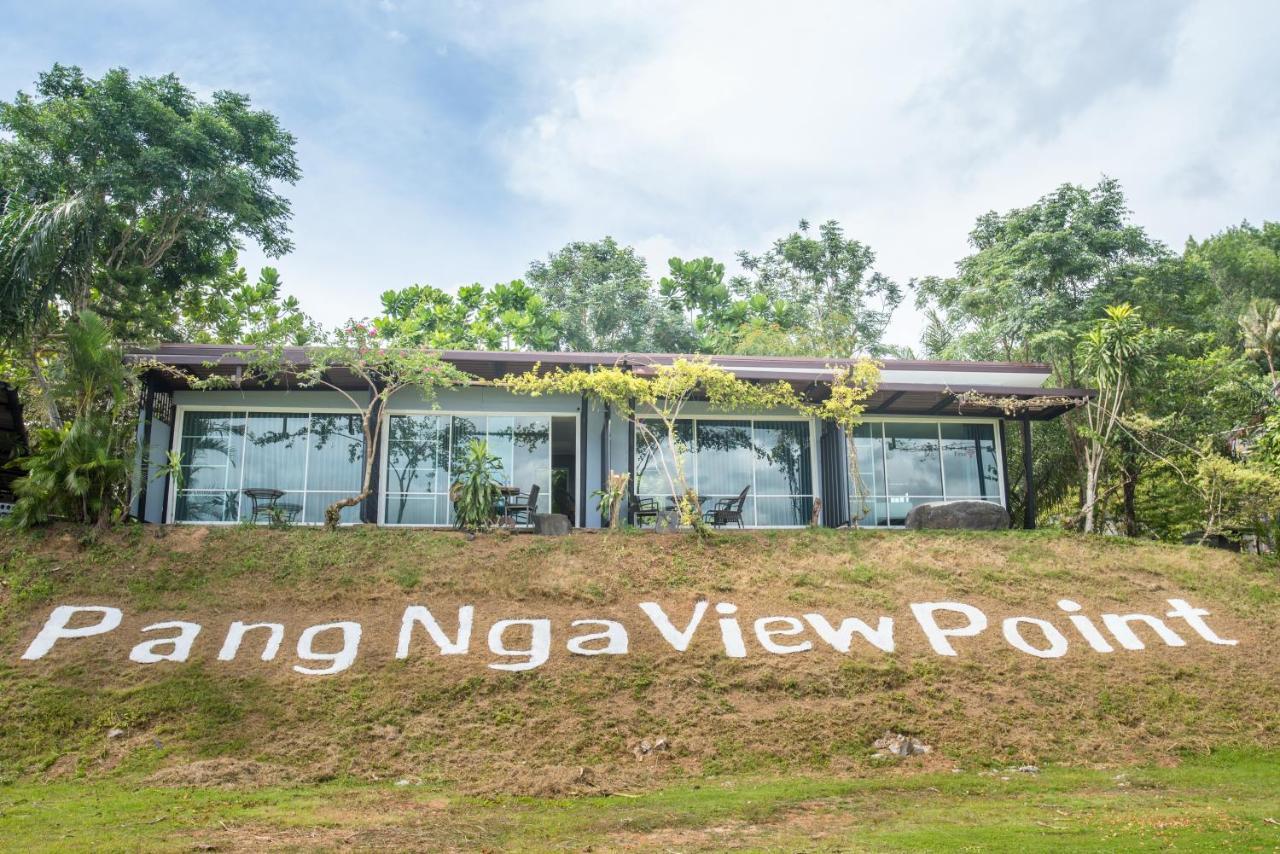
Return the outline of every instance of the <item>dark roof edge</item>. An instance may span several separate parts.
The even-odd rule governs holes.
[[[599,352],[456,350],[437,351],[442,359],[452,362],[496,361],[533,364],[537,362],[568,365],[663,364],[677,358],[692,358],[695,354]],[[150,357],[164,363],[176,365],[212,362],[231,365],[243,362],[234,355],[252,350],[250,345],[167,343],[156,347],[132,349],[127,355],[134,358]],[[949,371],[1023,373],[1046,376],[1052,372],[1051,366],[1041,363],[978,361],[879,359],[885,370]],[[802,371],[855,364],[856,359],[799,357],[725,355],[713,354],[706,357],[725,367],[778,369],[792,367]],[[307,347],[286,347],[287,358],[299,363],[305,363]]]

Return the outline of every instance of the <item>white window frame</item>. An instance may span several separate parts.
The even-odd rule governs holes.
[[[938,425],[938,437],[941,444],[941,429],[942,424],[986,424],[992,427],[994,442],[994,450],[998,473],[997,501],[1002,508],[1008,509],[1006,501],[1006,479],[1004,447],[999,426],[1001,419],[984,417],[946,417],[911,415],[896,416],[888,414],[885,415],[867,416],[862,419],[862,424],[915,422],[932,423]],[[946,485],[945,464],[942,460],[940,443],[939,450],[939,461],[943,495],[935,499],[940,501],[961,500],[992,500],[968,496],[952,497],[947,495]],[[846,482],[848,510],[851,521],[854,515],[852,486],[847,465],[843,476]],[[859,525],[871,529],[901,530],[905,525]],[[882,429],[880,450],[882,466],[887,470],[887,460],[884,456],[885,446]],[[870,500],[883,499],[887,505],[892,496],[887,494],[864,496]],[[910,500],[910,493],[904,493],[905,499]]]
[[[386,520],[386,503],[390,494],[403,495],[437,496],[442,493],[391,493],[388,488],[390,419],[394,416],[426,416],[474,418],[502,417],[517,418],[547,418],[549,422],[548,447],[548,473],[553,472],[553,444],[551,432],[554,428],[554,418],[572,418],[574,422],[574,452],[573,491],[576,503],[584,501],[586,496],[575,496],[582,481],[580,477],[583,463],[581,451],[581,412],[482,410],[436,409],[416,407],[387,409],[383,412],[381,429],[377,524],[386,527],[449,529],[453,526],[449,523],[428,524],[406,523],[391,523]],[[445,471],[452,473],[452,438],[449,443],[450,455]],[[546,487],[548,509],[551,501],[551,482]]]
[[[679,415],[676,420],[735,421],[746,422],[751,425],[752,434],[754,439],[754,422],[759,421],[772,421],[803,422],[808,425],[811,469],[811,489],[819,490],[810,493],[790,495],[758,494],[756,490],[756,471],[753,463],[751,489],[752,507],[755,512],[752,524],[743,526],[752,529],[798,529],[808,527],[808,524],[792,525],[759,525],[754,498],[809,498],[815,501],[821,496],[821,476],[815,419],[797,415],[770,415],[766,414],[744,415],[729,413],[700,412],[696,414]],[[631,471],[635,472],[640,443],[638,438],[632,451]],[[669,498],[665,489],[662,493],[649,493],[635,492],[637,497]],[[639,420],[662,422],[658,416],[638,415]],[[694,464],[693,481],[698,483],[697,456],[693,453]],[[697,430],[695,422],[694,435],[696,445]],[[712,495],[707,498],[718,498],[722,496]]]
[[[308,423],[306,454],[304,458],[304,489],[288,493],[301,496],[303,508],[299,515],[305,519],[306,497],[312,493],[337,495],[342,493],[332,490],[309,490],[305,488],[309,471],[310,431],[311,417],[316,414],[346,416],[362,419],[362,413],[345,411],[337,407],[297,406],[267,406],[236,404],[209,404],[192,403],[176,405],[170,450],[181,452],[185,423],[185,415],[188,410],[199,412],[242,412],[246,414],[246,422],[249,414],[282,414],[307,415]],[[179,490],[175,485],[168,490],[169,498],[164,514],[170,524],[210,525],[229,526],[243,524],[247,521],[240,519],[224,521],[176,520],[176,509]],[[243,493],[244,459],[244,444],[247,440],[247,429],[242,444],[240,459],[240,480],[237,493]],[[296,521],[292,524],[311,526],[321,526],[323,522]],[[339,523],[344,526],[364,524],[358,521]],[[363,483],[363,466],[360,476]],[[239,517],[239,505],[237,505],[237,517]]]

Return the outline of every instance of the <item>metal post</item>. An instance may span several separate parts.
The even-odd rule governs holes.
[[[1036,507],[1032,449],[1031,423],[1029,418],[1025,414],[1021,420],[1025,486],[1024,528],[1030,530],[1036,528]]]

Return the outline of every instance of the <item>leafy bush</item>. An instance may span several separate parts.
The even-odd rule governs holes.
[[[488,451],[487,442],[480,440],[472,440],[467,450],[457,479],[452,486],[451,493],[457,526],[468,531],[479,531],[491,527],[497,518],[496,505],[500,497],[499,487],[500,483],[501,461]]]

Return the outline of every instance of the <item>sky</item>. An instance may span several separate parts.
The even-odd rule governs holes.
[[[286,192],[293,204],[293,253],[274,260],[247,246],[241,258],[251,271],[271,263],[310,314],[328,325],[378,312],[380,292],[419,282],[445,288],[518,279],[533,261],[569,242],[609,236],[636,247],[657,277],[670,257],[712,256],[731,265],[737,250],[762,251],[799,222],[835,219],[878,254],[877,269],[899,281],[952,272],[979,214],[1027,205],[1064,182],[1092,184],[1105,174],[1123,183],[1136,222],[1174,248],[1237,223],[1280,219],[1280,4],[1273,0],[851,2],[716,0],[552,0],[544,3],[382,0],[67,3],[0,0],[0,98],[8,99],[54,62],[79,65],[94,77],[115,66],[143,76],[173,72],[202,96],[224,88],[245,93],[295,135],[303,178]],[[889,328],[889,343],[917,345],[921,322],[908,297]]]

